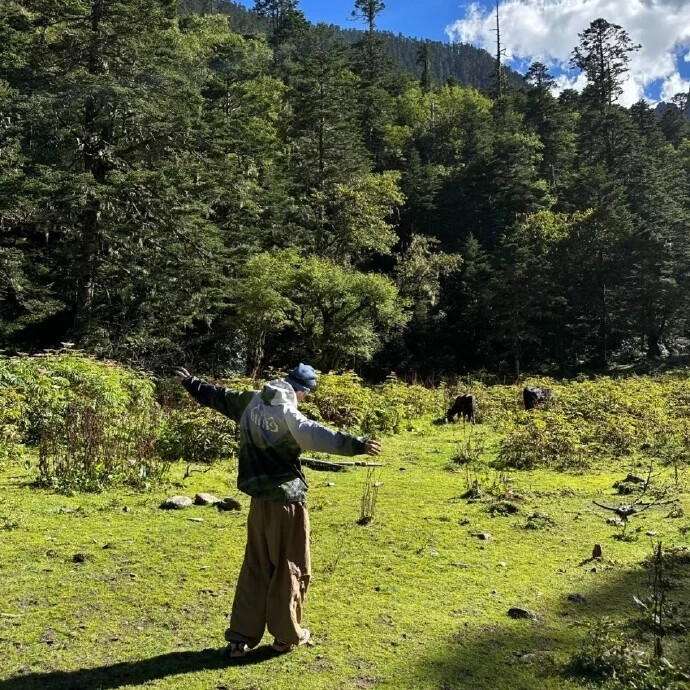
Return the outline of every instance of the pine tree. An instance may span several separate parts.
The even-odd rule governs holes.
[[[570,172],[575,152],[575,120],[552,94],[556,83],[543,63],[535,62],[530,67],[525,77],[526,81],[531,87],[526,94],[525,123],[538,135],[544,147],[540,167],[541,176],[548,181],[552,188],[564,185]]]
[[[581,121],[582,140],[587,144],[593,158],[604,161],[609,170],[613,170],[625,140],[624,123],[625,119],[614,106],[622,91],[623,78],[629,69],[631,54],[638,50],[641,46],[633,44],[626,31],[621,27],[600,18],[592,22],[587,30],[579,34],[580,42],[574,49],[571,63],[573,67],[578,68],[587,76],[588,85],[583,94],[583,102],[586,109]]]
[[[196,318],[205,318],[210,307],[207,291],[221,280],[208,259],[219,252],[220,238],[208,220],[208,208],[200,203],[192,128],[201,102],[193,58],[177,28],[176,3],[170,0],[141,3],[137,0],[65,0],[62,4],[39,0],[31,3],[33,22],[22,26],[22,39],[27,45],[27,64],[7,77],[26,102],[23,129],[32,136],[23,138],[21,187],[10,210],[13,235],[21,238],[27,257],[35,250],[41,261],[33,270],[34,289],[48,292],[45,304],[52,305],[52,314],[46,314],[44,305],[32,307],[42,326],[19,336],[41,345],[75,337],[96,351],[136,357],[158,343],[162,352],[176,350],[173,337]],[[53,27],[47,41],[44,26]]]
[[[433,78],[431,68],[431,50],[429,42],[425,41],[421,46],[418,53],[417,63],[421,68],[422,72],[420,80],[420,84],[424,93],[429,93],[433,87]]]

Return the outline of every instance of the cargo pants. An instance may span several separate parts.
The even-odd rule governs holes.
[[[303,606],[311,576],[310,549],[309,541],[310,527],[308,512],[303,504],[274,502],[252,497],[247,524],[247,541],[244,559],[237,583],[229,627],[224,635],[227,642],[245,642],[251,649],[259,644],[267,627],[270,634],[285,643],[298,644],[302,634],[301,622]]]

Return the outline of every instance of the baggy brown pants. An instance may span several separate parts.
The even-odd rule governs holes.
[[[248,536],[244,559],[236,589],[229,628],[225,635],[227,641],[245,642],[251,649],[260,643],[266,627],[271,635],[286,643],[297,644],[301,638],[302,630],[300,626],[303,606],[311,575],[309,536],[310,528],[308,512],[303,504],[272,502],[252,497],[247,526]]]

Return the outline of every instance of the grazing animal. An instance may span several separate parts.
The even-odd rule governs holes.
[[[550,400],[554,397],[552,390],[544,388],[529,387],[523,389],[523,400],[525,409],[529,411]]]
[[[452,405],[446,413],[446,418],[448,422],[453,422],[461,417],[465,420],[474,424],[476,420],[476,414],[478,407],[476,396],[466,394],[457,397]]]

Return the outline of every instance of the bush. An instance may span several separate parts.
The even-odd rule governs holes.
[[[154,399],[154,386],[149,378],[114,363],[99,361],[74,352],[61,352],[41,356],[0,358],[0,425],[12,429],[11,442],[15,452],[20,444],[39,444],[39,484],[63,490],[97,490],[114,483],[143,483],[161,477],[166,470],[154,453],[155,439],[160,419],[160,410]]]
[[[583,467],[586,463],[585,449],[577,429],[554,412],[545,412],[539,415],[525,412],[517,416],[515,428],[500,441],[496,464],[501,467],[509,467],[517,469],[530,469],[541,466],[564,468],[565,467]]]
[[[208,462],[224,458],[234,457],[237,453],[238,443],[235,423],[210,409],[197,406],[191,409],[177,409],[169,410],[163,423],[157,441],[156,448],[161,458],[169,462],[181,460],[190,463]]]
[[[668,677],[663,667],[657,662],[656,664],[644,653],[634,646],[632,642],[616,629],[610,621],[604,620],[591,627],[590,633],[580,649],[574,655],[571,661],[569,670],[574,675],[594,681],[611,690],[623,689],[652,690],[672,690],[678,686],[673,679]]]
[[[344,374],[329,374],[320,376],[318,390],[306,399],[301,408],[305,415],[316,420],[353,433],[371,436],[398,433],[410,427],[413,421],[424,416],[438,415],[445,411],[445,397],[442,391],[428,389],[418,385],[408,385],[391,376],[385,383],[377,386],[366,386],[355,373],[349,372]]]
[[[21,423],[26,411],[25,399],[16,389],[8,387],[0,388],[0,462],[8,460],[15,460],[21,455],[22,439]]]
[[[39,447],[39,485],[65,492],[80,491],[99,491],[113,484],[128,484],[145,487],[150,481],[158,481],[167,473],[168,465],[155,452],[156,438],[160,417],[159,408],[137,409],[128,409],[114,420],[93,404],[73,402],[68,407],[63,418],[44,430]]]

